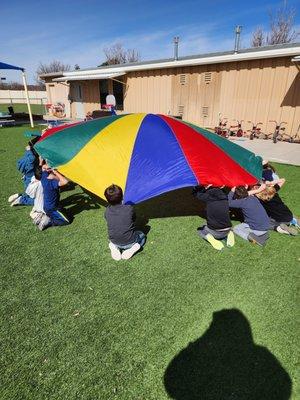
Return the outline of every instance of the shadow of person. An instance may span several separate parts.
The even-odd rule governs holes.
[[[82,193],[75,193],[68,197],[61,200],[60,203],[61,207],[63,207],[67,212],[68,216],[74,216],[85,210],[99,209],[100,207],[99,203],[94,200],[93,198],[86,194]]]
[[[259,346],[254,343],[249,322],[242,312],[236,309],[229,309],[213,313],[213,319],[209,327],[202,337],[191,343],[172,360],[165,371],[164,382],[166,390],[170,397],[177,400],[215,400],[289,400],[291,393],[291,379],[279,362],[265,347]]]

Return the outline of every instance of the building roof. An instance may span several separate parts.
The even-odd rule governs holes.
[[[56,71],[58,72],[53,72],[41,74],[39,76],[40,78],[55,77],[63,76],[64,72],[62,71]]]
[[[87,80],[96,80],[111,79],[119,77],[126,74],[125,73],[115,73],[111,71],[110,73],[106,73],[90,74],[86,73],[85,75],[79,75],[79,76],[74,74],[74,76],[69,76],[67,80],[66,77],[61,77],[53,79],[53,81],[58,82],[62,82],[68,80],[68,81]]]
[[[300,43],[289,43],[287,44],[274,45],[242,49],[237,52],[233,50],[229,51],[209,53],[180,57],[177,59],[172,58],[144,61],[139,62],[122,64],[96,67],[71,71],[66,71],[58,74],[66,78],[66,79],[77,76],[77,81],[81,75],[82,77],[82,81],[87,74],[92,75],[102,73],[126,73],[132,71],[139,71],[156,69],[180,67],[198,65],[204,65],[229,62],[249,60],[269,58],[288,56],[296,56],[300,54]],[[42,77],[51,76],[51,74],[45,74],[40,76]],[[57,76],[58,73],[53,73],[52,76]]]
[[[263,58],[264,52],[271,51],[274,55],[270,55],[271,58],[277,53],[282,53],[282,50],[291,50],[291,55],[300,53],[300,42],[296,43],[288,43],[284,44],[272,45],[257,47],[253,47],[245,49],[240,49],[236,54],[234,50],[229,51],[206,53],[202,53],[202,54],[180,57],[175,61],[188,61],[198,59],[203,59],[215,57],[228,56],[245,55],[249,54],[250,57],[252,53],[257,53],[257,58]],[[167,59],[160,59],[144,61],[139,62],[122,64],[105,66],[100,66],[96,68],[101,69],[106,69],[120,67],[125,67],[138,66],[142,67],[151,64],[159,64],[169,62],[175,62],[174,58],[169,58]],[[89,71],[92,68],[88,68]]]

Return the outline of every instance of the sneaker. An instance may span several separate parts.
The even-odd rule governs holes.
[[[50,225],[51,227],[51,219],[45,214],[44,214],[40,222],[37,226],[40,231],[42,231],[49,227]]]
[[[277,232],[281,234],[284,234],[289,235],[289,232],[286,230],[282,228],[280,227],[282,226],[277,226],[276,229]]]
[[[16,199],[12,201],[10,205],[11,207],[15,206],[20,205],[21,201],[21,196],[16,197],[18,198],[14,198]]]
[[[214,249],[215,247],[215,249],[220,251],[221,250],[225,247],[224,246],[222,242],[214,238],[211,234],[207,234],[206,236],[206,240],[211,244]]]
[[[280,226],[279,226],[276,228],[277,232],[282,233],[288,234],[294,236],[296,236],[298,234],[298,230],[295,228],[291,226],[289,226],[283,223],[281,223]]]
[[[264,246],[266,243],[266,239],[267,241],[268,236],[266,237],[267,234],[266,234],[259,236],[255,235],[254,233],[250,233],[248,236],[248,240],[252,243],[256,244],[260,246]]]
[[[20,198],[20,194],[17,193],[12,195],[8,198],[8,202],[10,203],[17,199],[19,196]]]
[[[295,217],[294,216],[290,224],[291,225],[300,230],[300,220]]]
[[[113,259],[117,261],[121,260],[121,253],[118,248],[119,247],[115,246],[111,241],[109,244],[109,247],[111,251],[111,255]]]
[[[35,225],[39,225],[41,222],[43,218],[43,214],[40,213],[38,214],[34,217],[33,216],[32,220]]]
[[[227,247],[233,247],[235,243],[235,239],[234,234],[232,231],[230,231],[227,236],[227,238],[226,243]]]
[[[121,256],[123,260],[124,259],[127,260],[131,258],[136,252],[140,250],[141,247],[139,243],[135,243],[130,249],[124,250]]]

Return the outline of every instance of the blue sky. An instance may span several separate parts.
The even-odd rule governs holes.
[[[30,82],[34,83],[34,75],[39,62],[48,63],[55,59],[71,65],[79,64],[81,68],[94,67],[104,60],[103,49],[119,41],[127,48],[134,48],[138,50],[143,60],[166,58],[173,56],[173,36],[177,34],[180,38],[179,52],[180,56],[233,49],[234,40],[234,27],[238,24],[243,26],[241,45],[245,48],[249,46],[252,31],[258,26],[268,29],[268,12],[278,7],[283,2],[267,0],[237,1],[213,0],[198,1],[192,0],[178,1],[174,0],[130,1],[122,1],[116,0],[109,2],[97,0],[61,0],[57,1],[31,0],[2,0],[0,14],[1,21],[0,30],[1,34],[0,57],[1,61],[21,66],[26,68]],[[300,0],[290,0],[287,4],[299,10],[296,17],[297,30],[300,30]],[[0,71],[1,76],[6,76],[7,80],[20,79],[18,74]]]

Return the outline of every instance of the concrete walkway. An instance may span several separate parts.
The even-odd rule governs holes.
[[[273,143],[272,140],[268,140],[256,139],[252,140],[244,138],[233,138],[229,140],[253,152],[257,155],[260,155],[263,159],[280,163],[290,164],[300,166],[300,144],[296,143],[281,142]]]

